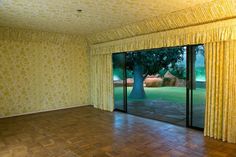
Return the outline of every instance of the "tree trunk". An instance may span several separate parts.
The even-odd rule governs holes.
[[[134,78],[134,82],[132,90],[129,96],[129,98],[136,99],[144,99],[146,97],[143,84],[144,79],[143,76],[143,67],[141,65],[135,64],[133,73],[135,74],[133,74]]]

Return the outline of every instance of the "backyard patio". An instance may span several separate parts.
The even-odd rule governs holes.
[[[131,99],[128,97],[127,103],[127,107],[128,113],[145,117],[147,118],[159,120],[172,123],[183,126],[187,125],[186,124],[186,87],[161,87],[151,88],[145,87],[146,99]],[[204,127],[204,117],[205,95],[205,88],[197,88],[193,92],[193,111],[194,109],[193,116],[193,122],[195,126],[199,126]],[[123,102],[123,87],[115,87],[114,90],[115,108],[122,108]],[[127,97],[130,94],[132,87],[127,87]]]

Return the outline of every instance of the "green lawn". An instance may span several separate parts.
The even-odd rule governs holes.
[[[132,99],[128,98],[128,101],[138,101],[155,100],[159,100],[166,101],[175,102],[179,104],[185,104],[186,102],[186,88],[182,87],[160,87],[156,88],[145,88],[146,96],[148,96],[144,99]],[[205,89],[203,88],[198,88],[195,90],[193,90],[193,98],[194,105],[201,104],[205,104]],[[114,89],[115,101],[119,101],[123,99],[123,91],[122,87],[115,87]],[[132,89],[132,87],[128,87],[127,90],[128,97]]]

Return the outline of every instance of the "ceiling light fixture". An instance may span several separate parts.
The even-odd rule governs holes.
[[[76,9],[77,13],[75,14],[77,17],[81,17],[83,9],[82,11],[82,9],[78,9],[77,11]]]

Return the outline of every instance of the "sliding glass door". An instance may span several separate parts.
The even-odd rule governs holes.
[[[203,128],[204,124],[205,92],[205,77],[204,54],[204,48],[201,44],[196,46],[188,46],[153,49],[122,53],[113,54],[113,77],[114,87],[115,109],[117,110],[144,117],[163,121],[179,125],[198,128]]]
[[[186,78],[186,47],[173,47],[171,48],[165,48],[148,50],[135,52],[131,52],[127,53],[127,72],[128,76],[127,80],[128,84],[127,101],[128,113],[148,118],[154,119],[171,123],[184,126],[186,125],[186,84],[185,86]]]
[[[205,67],[205,59],[204,46],[202,45],[195,45],[197,46],[193,46],[189,47],[189,64],[188,73],[189,83],[190,83],[188,87],[189,93],[189,112],[188,126],[190,127],[197,128],[204,128],[204,124],[205,106],[206,86]]]
[[[118,53],[112,55],[113,65],[113,77],[114,101],[114,106],[115,110],[126,112],[127,110],[126,89],[126,53]]]

